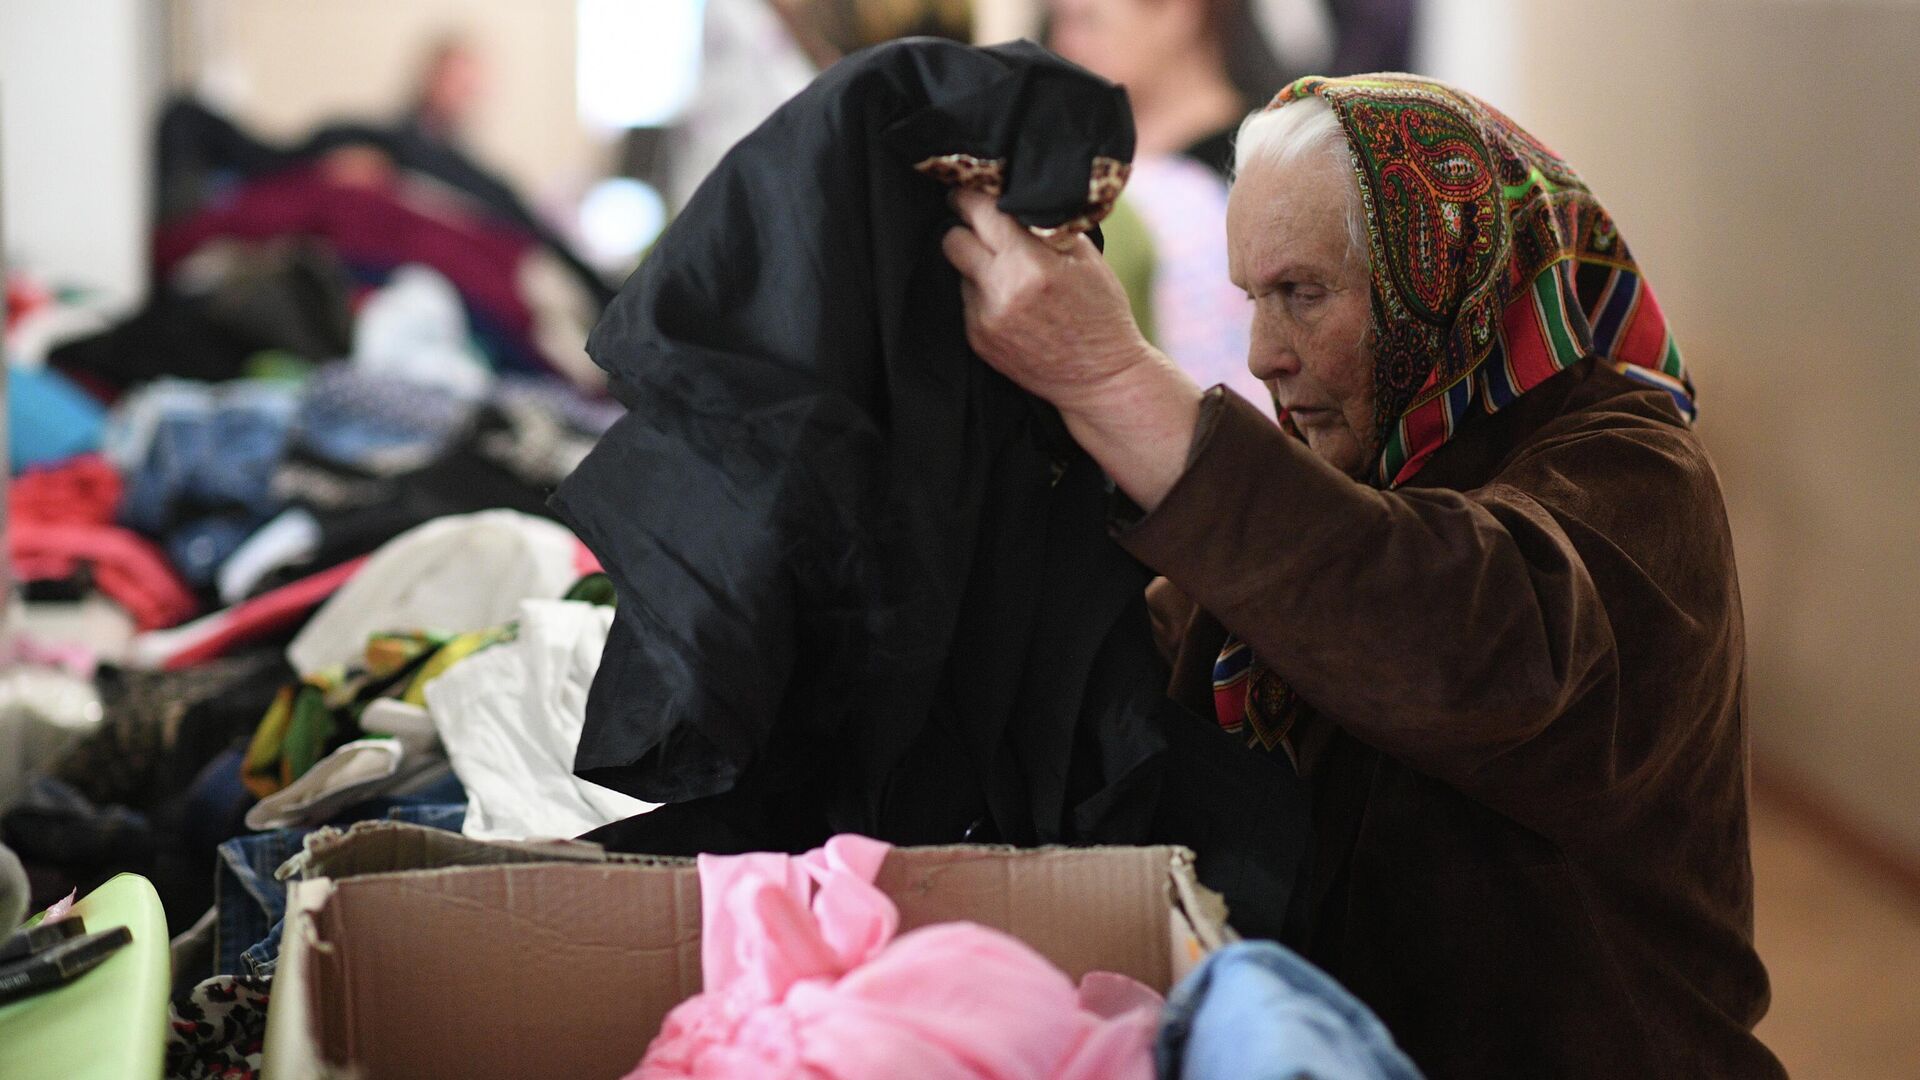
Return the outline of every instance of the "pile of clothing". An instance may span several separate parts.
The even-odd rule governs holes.
[[[591,556],[546,506],[551,493],[623,412],[583,350],[587,330],[613,291],[503,184],[451,149],[403,129],[329,128],[292,147],[256,141],[196,102],[172,105],[160,121],[153,288],[139,311],[106,312],[86,290],[45,284],[18,270],[7,279],[8,462],[5,551],[18,599],[0,666],[0,835],[9,887],[27,911],[130,870],[155,883],[175,934],[180,1033],[217,1036],[224,1049],[181,1050],[173,1075],[212,1075],[222,1054],[259,1064],[242,1007],[265,1004],[277,941],[279,863],[317,825],[396,815],[485,837],[571,836],[649,810],[651,804],[575,779],[571,760],[611,619],[612,590]]]

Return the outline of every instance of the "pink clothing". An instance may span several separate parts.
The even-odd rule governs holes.
[[[899,916],[893,901],[872,884],[890,846],[864,837],[842,834],[808,855],[759,854],[700,857],[703,909],[702,965],[706,991],[675,1008],[629,1080],[772,1078],[863,1080],[911,1076],[932,1080],[1151,1080],[1151,1050],[1161,1006],[1160,995],[1123,976],[1093,972],[1078,986],[1030,947],[1004,933],[961,921],[925,927],[895,939]]]

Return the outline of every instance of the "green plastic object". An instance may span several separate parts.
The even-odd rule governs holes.
[[[0,1007],[0,1076],[10,1080],[157,1080],[162,1077],[170,975],[169,941],[164,909],[151,883],[137,875],[121,873],[76,903],[73,912],[83,918],[89,933],[124,925],[132,931],[133,941],[73,983]]]

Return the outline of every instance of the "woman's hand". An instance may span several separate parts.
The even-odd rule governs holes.
[[[977,354],[1022,387],[1067,411],[1099,397],[1103,390],[1135,365],[1153,363],[1153,351],[1133,321],[1124,289],[1088,238],[1071,234],[1059,248],[1037,237],[1011,217],[998,211],[991,196],[963,189],[953,201],[967,226],[950,229],[942,244],[947,257],[962,274],[968,338]]]
[[[1198,412],[1199,388],[1142,337],[1131,315],[1124,289],[1088,239],[1080,235],[1056,249],[998,210],[988,195],[962,190],[954,202],[966,225],[949,230],[942,244],[947,257],[961,274],[967,336],[976,353],[1016,384],[1058,407],[1075,437],[1129,496],[1145,510],[1154,508],[1182,473]]]

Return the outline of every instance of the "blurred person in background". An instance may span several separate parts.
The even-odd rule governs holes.
[[[1252,105],[1229,76],[1227,36],[1245,11],[1242,0],[1049,0],[1047,45],[1062,56],[1126,88],[1133,112],[1138,144],[1123,204],[1143,221],[1152,252],[1150,295],[1154,342],[1201,385],[1224,383],[1270,412],[1270,397],[1245,366],[1252,308],[1228,278],[1225,221],[1234,126]],[[1110,239],[1111,254],[1125,260],[1130,249],[1124,232]]]
[[[458,145],[475,112],[484,100],[489,80],[484,58],[475,45],[464,36],[455,33],[442,36],[430,47],[422,64],[412,108],[402,127],[410,127],[424,137],[449,145]]]

